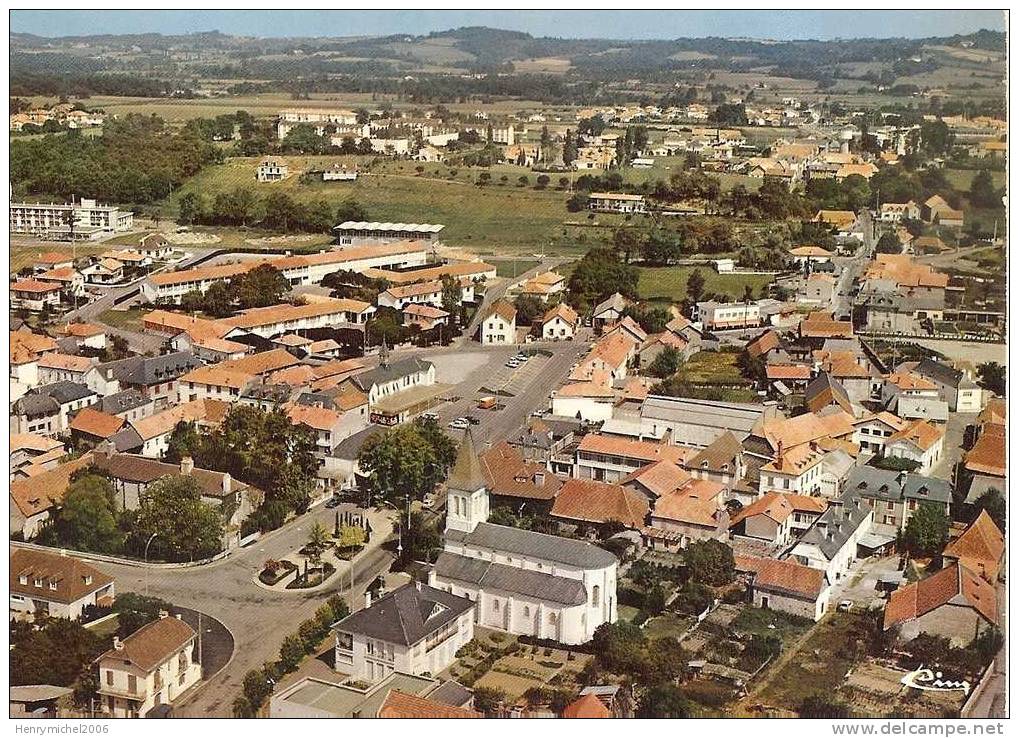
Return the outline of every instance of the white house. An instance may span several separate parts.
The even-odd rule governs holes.
[[[514,306],[505,300],[497,300],[482,319],[479,331],[479,339],[482,344],[505,344],[516,343],[516,310]]]
[[[740,556],[736,558],[736,568],[746,579],[748,595],[755,606],[765,609],[773,609],[818,621],[828,609],[830,598],[830,587],[824,572],[787,560]]]
[[[948,403],[951,412],[970,413],[976,413],[982,411],[984,404],[983,392],[968,373],[930,359],[925,359],[918,364],[913,371],[934,383],[937,387],[940,399]]]
[[[618,560],[610,552],[586,542],[488,523],[489,494],[469,428],[447,483],[447,516],[444,548],[430,575],[430,585],[474,602],[476,625],[572,644],[588,642],[600,624],[617,620],[616,583]]]
[[[475,604],[470,600],[418,582],[412,582],[378,598],[367,606],[333,625],[336,639],[334,649],[336,670],[360,680],[377,682],[396,672],[417,675],[435,675],[445,670],[455,661],[457,651],[474,638]]]
[[[835,583],[848,573],[849,568],[857,559],[859,543],[871,529],[875,512],[861,497],[848,490],[846,494],[838,500],[831,500],[828,508],[811,526],[794,546],[783,557],[824,572],[828,582]]]
[[[79,618],[87,605],[112,605],[114,594],[114,579],[81,560],[69,556],[42,551],[17,548],[10,552],[10,617],[30,617],[38,615],[74,619]]]
[[[289,173],[288,165],[281,159],[274,157],[268,157],[261,161],[256,170],[256,179],[260,182],[276,182],[281,181],[287,177]]]
[[[158,619],[144,626],[123,640],[114,636],[113,647],[98,658],[99,709],[106,717],[129,718],[144,717],[154,706],[171,703],[200,680],[202,675],[201,665],[193,659],[197,635],[194,629],[178,617],[171,617],[164,610]]]
[[[34,279],[22,279],[15,282],[10,286],[11,304],[12,308],[22,308],[32,311],[41,311],[48,307],[56,307],[60,305],[61,288],[60,284]]]
[[[615,394],[609,387],[593,382],[572,382],[553,392],[550,403],[552,416],[577,418],[589,422],[602,422],[612,418]]]
[[[755,302],[718,303],[713,301],[697,303],[696,308],[695,321],[700,321],[706,330],[724,330],[759,326],[761,322],[760,305]]]
[[[924,420],[918,420],[910,423],[890,437],[885,440],[885,456],[908,459],[917,462],[919,466],[916,471],[920,473],[929,473],[942,459],[945,434],[945,430]]]
[[[568,340],[573,338],[577,327],[578,317],[576,312],[568,305],[564,303],[560,304],[548,311],[543,317],[541,323],[541,337],[547,340]]]

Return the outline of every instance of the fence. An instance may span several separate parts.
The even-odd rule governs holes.
[[[209,564],[227,557],[230,551],[223,551],[211,557],[188,562],[148,562],[136,559],[89,552],[78,551],[71,549],[59,548],[12,540],[10,545],[15,547],[84,559],[108,563],[155,569],[177,569],[192,568]]]

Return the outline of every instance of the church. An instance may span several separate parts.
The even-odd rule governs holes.
[[[489,523],[489,494],[469,427],[447,482],[447,516],[443,550],[430,574],[429,585],[475,602],[475,624],[572,645],[588,642],[599,625],[617,620],[616,584],[618,560],[612,553],[587,542]]]

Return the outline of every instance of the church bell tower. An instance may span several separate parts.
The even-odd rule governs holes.
[[[487,521],[489,514],[489,497],[486,482],[482,472],[481,462],[477,454],[470,426],[465,431],[463,442],[460,446],[453,468],[447,480],[447,508],[446,531],[454,530],[466,533],[472,532],[478,523]]]

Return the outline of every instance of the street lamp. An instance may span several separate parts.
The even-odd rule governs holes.
[[[147,566],[149,547],[153,540],[157,537],[158,533],[153,533],[149,538],[144,549],[144,559],[146,572],[145,583],[145,596],[149,597],[149,582],[150,576],[149,569]]]

